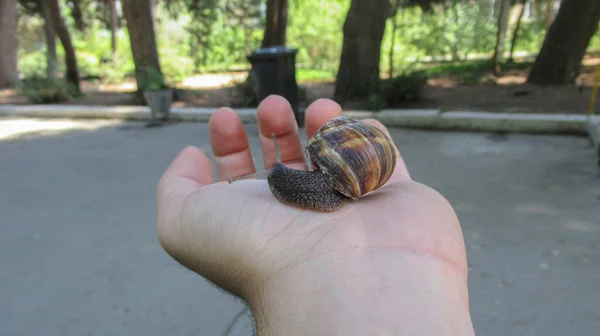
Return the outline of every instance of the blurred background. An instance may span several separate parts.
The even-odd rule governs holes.
[[[232,106],[242,113],[257,169],[263,167],[257,125],[249,117],[265,95],[280,94],[289,100],[300,124],[303,110],[318,98],[333,98],[349,113],[377,118],[386,123],[414,178],[440,191],[456,209],[463,229],[469,265],[469,291],[474,328],[479,335],[600,335],[600,180],[599,175],[600,127],[595,100],[600,72],[600,0],[0,0],[0,336],[70,335],[252,335],[252,313],[239,301],[176,263],[160,248],[155,231],[155,190],[158,179],[178,152],[187,145],[197,146],[212,156],[207,123],[169,120],[170,112],[210,115],[219,106]],[[127,111],[151,111],[152,122],[126,120]],[[429,118],[434,129],[410,127],[410,118]]]
[[[57,103],[96,105],[143,105],[142,91],[154,88],[173,89],[173,107],[211,107],[225,105],[236,107],[254,107],[262,96],[258,85],[286,75],[286,70],[271,71],[265,79],[248,77],[252,64],[248,57],[262,48],[287,47],[278,53],[294,67],[292,82],[297,82],[297,93],[289,94],[301,109],[319,97],[334,98],[348,108],[375,110],[386,108],[418,108],[465,109],[520,112],[575,113],[587,110],[595,65],[600,63],[600,35],[597,31],[600,4],[593,0],[569,1],[547,0],[398,0],[376,1],[324,0],[147,0],[133,2],[114,0],[1,0],[0,86],[14,89],[0,91],[0,104]]]

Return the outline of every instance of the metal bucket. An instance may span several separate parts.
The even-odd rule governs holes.
[[[151,113],[151,119],[153,122],[158,121],[168,121],[170,115],[170,111],[173,98],[173,90],[161,90],[159,91],[148,91],[144,92],[144,96],[147,104],[150,109]]]

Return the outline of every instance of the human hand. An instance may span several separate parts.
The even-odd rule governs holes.
[[[395,172],[385,186],[335,212],[321,213],[284,205],[272,196],[265,180],[244,180],[228,185],[227,179],[255,172],[246,134],[235,111],[222,107],[210,120],[209,131],[219,182],[214,182],[211,162],[201,150],[189,146],[179,154],[161,178],[157,191],[157,230],[162,247],[176,260],[220,287],[244,299],[253,310],[259,333],[298,334],[445,334],[472,334],[468,303],[466,255],[460,225],[451,206],[440,194],[428,187],[412,180],[399,153]],[[306,170],[298,128],[288,102],[276,95],[264,100],[257,109],[258,126],[265,167],[270,167],[276,159],[272,133],[276,135],[284,165]],[[329,100],[318,100],[307,109],[305,126],[308,138],[329,120],[341,114],[340,106]],[[390,134],[383,125],[374,120],[366,120],[371,124]],[[418,329],[409,327],[421,319]]]

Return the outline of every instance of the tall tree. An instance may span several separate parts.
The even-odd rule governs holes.
[[[335,100],[342,101],[352,99],[362,99],[379,90],[381,45],[385,29],[386,20],[390,14],[390,4],[388,0],[352,0],[343,28],[344,36],[339,68],[336,79],[335,94]]]
[[[579,74],[581,64],[587,48],[592,37],[597,30],[600,19],[600,0],[563,0],[558,13],[545,39],[541,49],[531,70],[528,77],[528,82],[543,85],[553,85],[572,84]]]
[[[17,0],[0,0],[0,88],[13,86],[18,79],[17,56]]]
[[[117,46],[117,39],[118,19],[118,15],[117,11],[116,0],[108,0],[109,3],[110,19],[111,43],[112,59],[113,64],[116,60]]]
[[[86,26],[86,25],[83,19],[83,15],[81,7],[81,0],[69,0],[68,5],[71,9],[71,15],[74,21],[76,29],[83,32],[85,30]]]
[[[511,0],[500,0],[499,7],[499,11],[497,25],[496,45],[495,45],[493,57],[492,56],[493,68],[494,74],[498,74],[501,70],[500,68],[500,64],[503,58],[504,52],[504,48],[506,33],[508,29],[508,25],[509,21],[511,5]]]
[[[546,0],[545,19],[545,31],[547,35],[548,33],[554,19],[554,7],[556,3],[556,0]]]
[[[131,48],[134,60],[137,86],[139,91],[145,86],[146,82],[147,71],[151,70],[162,75],[157,48],[153,16],[153,2],[150,0],[123,0],[122,5],[123,13],[126,20],[129,33]]]
[[[398,28],[399,24],[398,23],[397,14],[400,8],[401,0],[392,0],[392,11],[390,17],[392,28],[390,39],[390,46],[388,58],[389,63],[388,64],[389,71],[388,78],[392,78],[394,71],[394,53],[396,45],[396,35]]]
[[[534,17],[537,19],[541,18],[542,14],[542,6],[544,2],[544,1],[548,1],[546,0],[532,0],[532,2]]]
[[[54,23],[50,14],[47,7],[42,3],[46,0],[38,0],[38,5],[43,17],[44,21],[44,29],[46,40],[46,50],[47,72],[47,78],[57,78],[58,72],[58,65],[56,49],[56,32]]]
[[[266,25],[262,42],[261,47],[264,48],[275,46],[282,46],[286,44],[286,35],[288,11],[288,4],[287,0],[267,0],[266,17]]]
[[[80,80],[76,56],[75,52],[68,29],[62,16],[60,6],[58,0],[46,0],[44,3],[54,26],[55,31],[63,46],[65,53],[66,74],[66,78],[69,83],[73,85],[76,90],[80,92]]]
[[[516,25],[512,35],[510,52],[509,56],[509,60],[513,62],[513,56],[521,25],[522,19],[524,15],[525,11],[525,8],[529,0],[518,0],[516,5],[518,11]]]

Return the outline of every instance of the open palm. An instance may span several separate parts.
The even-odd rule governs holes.
[[[160,240],[166,251],[188,268],[202,275],[224,289],[243,297],[277,278],[286,278],[288,274],[306,274],[306,269],[326,260],[356,261],[367,273],[378,267],[385,268],[386,259],[409,254],[437,262],[451,269],[466,281],[466,260],[461,229],[453,210],[446,200],[434,190],[412,180],[399,153],[396,169],[391,179],[384,187],[341,209],[330,213],[317,212],[284,205],[272,196],[265,180],[244,180],[228,185],[227,179],[255,172],[247,138],[241,123],[234,111],[223,108],[217,111],[210,122],[210,136],[220,182],[214,183],[210,160],[202,151],[193,147],[186,148],[177,157],[162,177],[158,189],[158,231]],[[277,136],[283,164],[299,169],[306,169],[299,132],[289,105],[282,97],[272,96],[261,103],[257,111],[259,130],[265,166],[270,167],[276,160],[275,148],[271,138],[272,132]],[[341,114],[340,106],[329,100],[317,100],[306,111],[306,132],[309,137],[326,122]],[[389,134],[383,125],[373,120],[365,120],[369,123]]]

